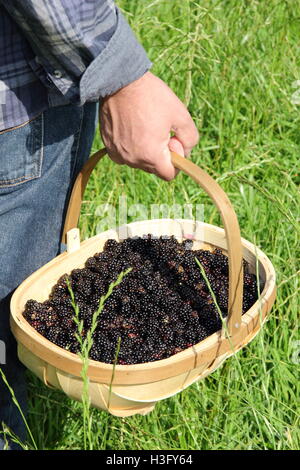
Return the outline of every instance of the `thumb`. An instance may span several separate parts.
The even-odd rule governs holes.
[[[180,155],[183,156],[184,156],[184,150],[183,146],[179,140],[176,136],[174,136],[170,138],[168,146],[170,151],[175,152]]]
[[[184,157],[184,147],[176,136],[172,136],[174,137],[171,137],[168,144],[168,148],[170,152],[174,152]],[[178,175],[179,171],[178,169],[175,169],[175,177]],[[170,157],[171,159],[171,154]]]
[[[160,158],[158,167],[156,169],[155,174],[166,181],[170,181],[176,177],[179,171],[172,165],[171,158],[171,152],[175,152],[183,156],[184,156],[184,149],[182,145],[179,140],[175,137],[171,137],[166,148],[164,148],[162,154],[162,158]]]

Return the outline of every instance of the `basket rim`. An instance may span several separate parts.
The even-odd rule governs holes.
[[[63,252],[40,268],[23,281],[13,294],[11,301],[11,327],[17,340],[27,347],[28,341],[24,344],[24,335],[31,344],[37,342],[43,342],[43,346],[58,358],[66,359],[82,367],[82,362],[79,356],[56,345],[37,332],[22,315],[23,310],[19,308],[18,302],[29,284],[37,278],[41,272],[51,269],[54,263],[59,263],[70,257],[76,257],[77,252],[71,253]],[[240,330],[244,329],[248,336],[251,331],[255,332],[263,324],[267,312],[269,312],[274,301],[276,285],[276,275],[275,270],[270,260],[261,249],[242,237],[242,246],[258,260],[266,275],[265,286],[260,296],[250,309],[242,315],[242,324]],[[115,373],[143,372],[151,370],[156,370],[175,362],[181,362],[186,359],[195,360],[200,355],[205,355],[214,345],[224,343],[224,333],[219,330],[198,343],[167,358],[155,361],[136,364],[124,365],[116,364]],[[99,240],[107,239],[112,230],[110,229],[87,239],[82,242],[79,250],[93,244]],[[98,369],[112,373],[113,365],[89,359],[89,368]],[[130,226],[147,222],[158,222],[162,223],[172,221],[196,222],[186,219],[152,219],[124,224]],[[214,225],[196,221],[199,224],[210,231],[212,230],[221,235],[225,234],[224,229]],[[245,334],[235,336],[236,341],[232,342],[234,347],[229,353],[234,354],[237,345],[241,343]],[[204,239],[199,241],[217,247]],[[60,364],[54,366],[67,372]],[[115,384],[123,382],[113,380]]]

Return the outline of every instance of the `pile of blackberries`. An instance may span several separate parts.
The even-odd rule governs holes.
[[[109,239],[105,244],[104,251],[95,255],[87,260],[83,269],[74,269],[71,274],[62,276],[54,287],[48,300],[42,303],[32,300],[27,301],[23,315],[31,325],[42,335],[55,344],[74,353],[79,352],[80,346],[76,336],[78,328],[74,320],[74,315],[69,288],[73,290],[76,302],[79,308],[79,316],[84,326],[81,334],[83,338],[91,327],[93,313],[97,310],[101,296],[106,294],[111,283],[117,280],[120,273],[132,268],[108,298],[98,318],[97,327],[93,334],[93,342],[89,358],[106,363],[133,364],[154,361],[167,358],[199,342],[221,328],[222,324],[221,318],[207,284],[195,259],[200,260],[223,317],[227,316],[228,292],[228,258],[218,248],[211,252],[207,250],[192,250],[193,242],[187,239],[180,243],[173,237],[155,237],[148,235],[143,237],[128,238],[121,242]],[[248,273],[248,264],[244,260],[244,282],[243,313],[247,311],[258,298],[258,288],[255,275]],[[120,345],[116,356],[118,340]]]

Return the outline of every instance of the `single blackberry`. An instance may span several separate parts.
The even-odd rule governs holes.
[[[202,309],[199,320],[200,324],[205,328],[208,333],[208,334],[212,334],[221,329],[222,325],[222,321],[219,315],[219,313],[217,309],[213,303],[209,304],[206,308]]]
[[[44,336],[46,332],[46,325],[41,321],[38,320],[34,320],[29,322],[32,327],[39,333]]]
[[[209,336],[210,333],[209,332],[204,325],[199,325],[198,327],[195,335],[196,337],[194,344],[196,344],[200,342],[205,339],[205,338]]]

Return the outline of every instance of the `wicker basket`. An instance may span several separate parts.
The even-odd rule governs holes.
[[[166,359],[148,363],[129,365],[116,365],[112,384],[112,365],[90,360],[88,372],[90,382],[89,389],[91,405],[122,417],[137,414],[146,414],[154,408],[156,402],[174,395],[218,368],[223,361],[251,341],[261,328],[275,299],[275,271],[269,259],[256,247],[246,240],[240,238],[239,227],[235,213],[225,193],[212,178],[192,162],[172,153],[172,163],[193,179],[209,194],[221,214],[225,230],[212,225],[186,220],[176,220],[162,219],[131,223],[126,226],[128,236],[140,236],[150,233],[157,235],[173,235],[180,240],[194,236],[194,249],[210,249],[219,248],[229,256],[229,312],[227,322],[227,331],[220,330],[199,343]],[[42,301],[47,299],[53,286],[63,273],[70,273],[72,269],[83,267],[86,259],[101,250],[106,240],[110,238],[118,239],[118,232],[110,230],[80,243],[77,237],[77,226],[82,198],[90,173],[98,161],[105,153],[105,149],[96,153],[87,163],[78,177],[74,186],[65,223],[64,238],[68,238],[68,250],[39,269],[23,282],[14,293],[11,303],[11,328],[18,342],[18,352],[20,360],[48,386],[62,390],[70,397],[81,401],[83,386],[80,374],[83,364],[78,356],[58,347],[36,332],[22,316],[27,299]],[[248,261],[251,270],[255,273],[258,266],[260,278],[264,283],[264,288],[257,302],[241,317],[241,312],[243,284],[242,257]]]

